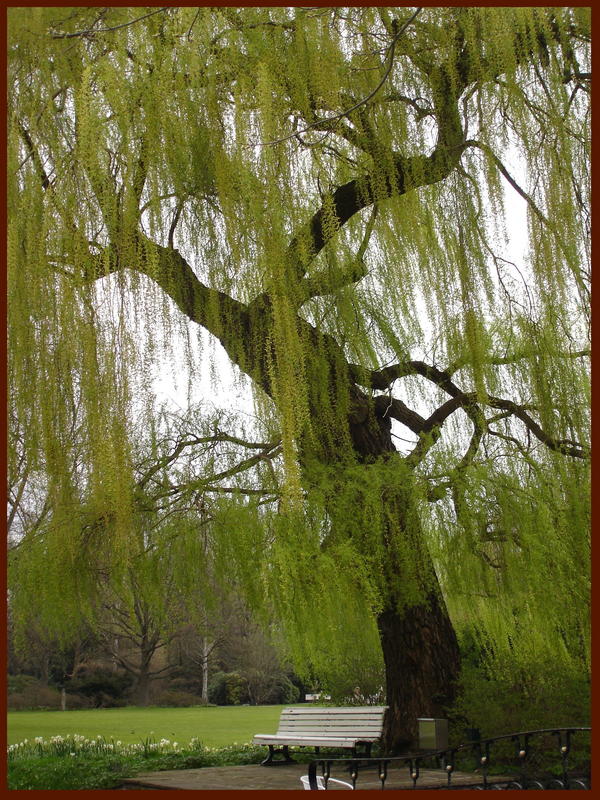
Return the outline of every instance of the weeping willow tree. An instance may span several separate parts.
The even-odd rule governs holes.
[[[321,646],[350,651],[362,633],[381,643],[388,705],[384,743],[390,751],[415,741],[417,716],[437,716],[452,696],[460,659],[453,619],[470,611],[500,648],[516,625],[542,624],[532,643],[586,660],[589,271],[589,10],[581,8],[297,8],[37,8],[9,10],[9,317],[11,397],[27,464],[44,464],[53,523],[46,530],[47,583],[92,570],[96,557],[124,565],[136,550],[129,418],[134,408],[153,414],[149,392],[152,363],[183,352],[193,384],[199,360],[213,358],[217,380],[220,365],[215,349],[194,347],[194,328],[208,331],[254,388],[257,414],[280,427],[284,480],[279,511],[269,528],[269,556],[258,582],[280,610],[296,658],[309,660]],[[73,510],[75,492],[68,410],[76,402],[85,416],[87,511],[109,522],[91,544]],[[224,526],[231,558],[252,552],[252,526]],[[528,238],[523,253],[508,249],[515,232],[506,215],[518,201],[523,207],[517,228]],[[61,597],[76,603],[79,577]]]

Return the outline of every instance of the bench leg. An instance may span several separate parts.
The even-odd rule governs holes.
[[[353,768],[358,770],[367,768],[371,765],[367,764],[361,763],[361,759],[367,759],[371,757],[372,742],[363,742],[352,747],[351,756],[352,754],[352,759],[356,759],[355,762],[347,767],[347,771],[351,772]],[[364,752],[359,752],[359,747],[364,747]]]
[[[261,762],[261,765],[266,766],[273,766],[298,763],[289,755],[289,750],[287,745],[285,745],[280,749],[276,750],[274,746],[270,744],[269,746],[269,753],[266,759]],[[274,759],[275,754],[282,754],[284,759]]]

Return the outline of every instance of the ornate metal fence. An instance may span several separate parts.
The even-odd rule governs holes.
[[[590,778],[589,727],[572,727],[526,731],[473,741],[442,750],[386,758],[376,757],[358,759],[338,758],[313,760],[309,765],[308,774],[310,790],[318,790],[317,775],[321,774],[326,789],[332,771],[344,771],[349,775],[353,788],[357,788],[359,776],[375,770],[381,788],[497,789],[591,789]],[[436,785],[431,785],[432,770],[436,771]],[[393,775],[393,783],[401,782],[403,786],[390,786]],[[456,774],[461,771],[460,783]]]

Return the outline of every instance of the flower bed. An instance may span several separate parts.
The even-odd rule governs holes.
[[[149,737],[137,743],[124,743],[119,740],[107,740],[101,736],[90,738],[76,734],[68,736],[34,737],[8,746],[8,777],[9,789],[57,789],[61,790],[102,788],[106,789],[117,788],[125,777],[132,777],[139,772],[259,763],[264,757],[264,748],[246,744],[218,748],[205,746],[195,737],[185,745],[165,738],[157,740]]]

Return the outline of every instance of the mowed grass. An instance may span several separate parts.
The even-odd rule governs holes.
[[[250,742],[256,733],[276,733],[281,709],[288,706],[277,705],[273,706],[235,706],[178,708],[132,707],[69,711],[21,711],[8,713],[8,744],[16,743],[27,739],[32,742],[37,736],[46,739],[52,736],[78,734],[91,738],[102,736],[107,740],[113,739],[126,743],[137,743],[151,738],[159,741],[164,738],[186,745],[194,736],[207,747],[219,747]]]

